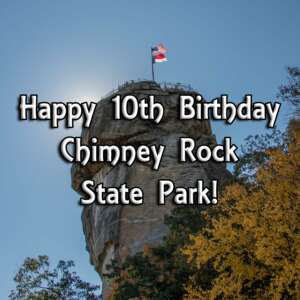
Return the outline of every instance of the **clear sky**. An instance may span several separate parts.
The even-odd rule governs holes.
[[[240,101],[244,93],[252,93],[255,100],[275,100],[277,88],[286,78],[285,66],[300,65],[299,49],[300,5],[299,0],[279,1],[232,1],[170,1],[64,1],[0,0],[0,60],[1,140],[0,155],[1,159],[0,266],[0,299],[6,299],[9,291],[13,286],[13,277],[25,257],[47,253],[55,263],[59,259],[73,259],[82,278],[95,283],[99,280],[89,261],[80,220],[81,209],[77,204],[78,196],[70,187],[70,166],[62,161],[57,152],[57,145],[64,135],[78,134],[78,130],[49,129],[47,123],[18,121],[16,108],[18,94],[38,93],[40,100],[53,101],[64,101],[97,100],[104,94],[126,80],[151,77],[150,47],[162,41],[168,49],[168,62],[157,66],[157,81],[189,83],[209,100],[226,92],[233,101]],[[243,122],[229,127],[220,122],[212,125],[219,141],[223,136],[231,136],[238,146],[247,135],[265,131],[263,122]],[[287,111],[282,109],[278,123],[279,128],[284,128]]]

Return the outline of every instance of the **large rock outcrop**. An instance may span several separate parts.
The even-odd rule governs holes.
[[[149,144],[166,145],[166,147],[160,167],[157,171],[152,170],[150,165],[135,162],[133,166],[129,167],[124,164],[119,164],[113,167],[106,163],[89,164],[84,167],[77,164],[72,167],[72,178],[73,188],[80,193],[80,185],[83,180],[92,179],[97,183],[102,183],[106,186],[119,186],[124,183],[131,187],[141,187],[144,192],[144,204],[139,206],[109,206],[91,205],[83,209],[82,218],[83,228],[91,261],[100,275],[105,275],[107,265],[112,258],[120,261],[128,255],[141,251],[146,244],[154,245],[160,242],[167,231],[163,217],[171,212],[173,206],[170,200],[165,206],[157,206],[157,183],[159,179],[171,179],[177,186],[192,187],[199,178],[209,185],[212,179],[218,179],[221,183],[229,177],[224,164],[210,162],[206,163],[178,163],[178,139],[185,136],[194,138],[198,144],[212,145],[216,143],[209,121],[191,120],[182,121],[178,120],[178,100],[180,94],[197,94],[190,89],[185,89],[180,86],[161,86],[152,81],[143,81],[141,82],[133,82],[123,86],[116,92],[121,95],[134,94],[140,99],[154,94],[156,101],[163,103],[165,109],[163,121],[157,125],[150,121],[137,119],[128,121],[124,120],[113,120],[113,106],[111,100],[113,94],[103,99],[98,103],[90,128],[83,130],[82,135],[83,141],[88,144],[90,138],[97,137],[101,144],[132,145]]]

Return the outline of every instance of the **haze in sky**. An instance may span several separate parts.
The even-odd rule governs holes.
[[[38,122],[18,121],[16,108],[18,95],[36,93],[45,101],[69,101],[98,100],[105,94],[125,81],[151,77],[150,48],[161,41],[168,49],[168,62],[156,65],[156,81],[178,82],[189,84],[209,100],[225,93],[234,101],[241,101],[244,94],[251,93],[256,101],[275,101],[279,84],[284,83],[286,75],[285,66],[300,66],[299,48],[300,2],[296,0],[284,1],[242,1],[238,0],[220,1],[66,1],[0,0],[0,22],[1,44],[0,50],[1,144],[1,199],[0,234],[1,238],[0,263],[0,299],[6,299],[10,289],[14,288],[13,277],[25,257],[48,254],[54,264],[60,259],[74,259],[81,278],[94,283],[99,281],[98,275],[89,263],[81,222],[81,208],[78,204],[78,196],[71,188],[70,165],[63,162],[57,151],[58,144],[65,135],[80,135],[80,129],[50,129],[46,123]],[[219,141],[225,136],[230,136],[237,146],[250,134],[265,132],[265,122],[240,122],[226,127],[223,122],[213,122],[213,129]],[[289,111],[283,107],[277,124],[280,129],[284,129]]]

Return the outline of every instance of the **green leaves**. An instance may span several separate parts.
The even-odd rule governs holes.
[[[65,300],[78,300],[82,299],[93,300],[99,299],[99,286],[90,284],[81,280],[79,276],[72,270],[75,266],[74,261],[59,261],[56,267],[52,270],[51,270],[48,256],[39,256],[36,258],[26,258],[14,279],[16,286],[15,290],[11,291],[9,298],[12,300]]]

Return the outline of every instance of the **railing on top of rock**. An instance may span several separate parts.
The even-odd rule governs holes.
[[[112,90],[107,93],[103,96],[102,95],[101,99],[107,98],[115,94],[122,89],[128,87],[133,84],[138,83],[144,83],[142,82],[156,84],[163,90],[183,91],[196,92],[198,91],[194,89],[190,86],[192,85],[187,85],[180,83],[160,82],[158,82],[146,79],[136,79],[138,80],[133,80],[127,81],[118,86],[118,88]]]

